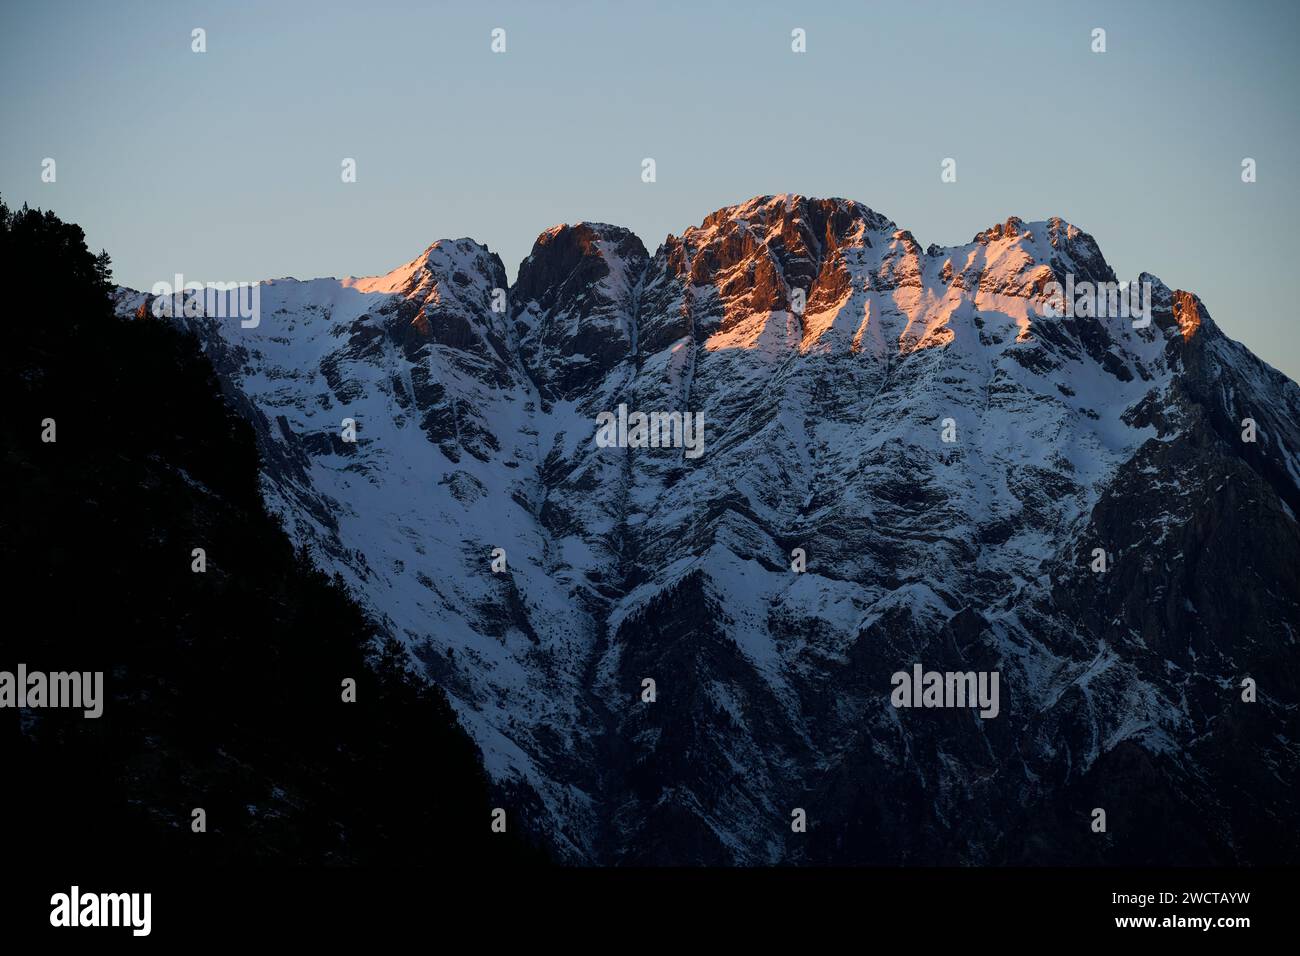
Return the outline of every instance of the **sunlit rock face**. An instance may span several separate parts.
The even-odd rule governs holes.
[[[262,442],[264,496],[325,569],[341,574],[381,627],[408,643],[413,663],[446,688],[515,817],[570,861],[606,863],[1190,863],[1300,861],[1297,815],[1300,592],[1300,389],[1219,331],[1200,300],[1150,277],[1150,319],[1045,316],[1055,285],[1116,281],[1093,238],[1062,220],[996,223],[963,245],[926,247],[885,217],[851,200],[776,196],[720,210],[650,253],[626,228],[585,222],[544,231],[509,288],[499,258],[471,240],[442,241],[386,277],[264,283],[259,326],[191,318],[233,401],[254,423]],[[891,676],[918,663],[940,672],[998,672],[1001,709],[989,720],[966,708],[898,709],[891,701]],[[597,416],[622,404],[634,411],[703,414],[704,453],[690,458],[682,447],[601,447]],[[147,315],[148,298],[122,290],[121,311]],[[1094,808],[1107,810],[1107,832],[1092,831]],[[357,441],[340,440],[342,419],[356,422]],[[791,829],[796,807],[806,812],[807,832]]]

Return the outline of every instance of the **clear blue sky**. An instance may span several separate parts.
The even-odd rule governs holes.
[[[789,192],[858,199],[912,230],[921,243],[955,244],[1012,214],[1027,220],[1060,215],[1093,234],[1122,279],[1144,269],[1200,295],[1222,328],[1294,378],[1300,378],[1294,260],[1300,247],[1298,4],[1282,2],[788,2],[275,2],[5,2],[0,10],[0,191],[9,205],[37,204],[85,227],[91,247],[109,249],[118,281],[142,289],[177,272],[200,281],[381,273],[407,260],[435,239],[471,236],[500,253],[511,276],[541,230],[558,222],[588,219],[627,225],[653,248],[713,210],[757,194]],[[1242,184],[1239,163],[1248,156],[1258,160],[1258,182]],[[938,164],[957,158],[958,183],[941,184]],[[508,53],[489,51],[492,28],[506,28]],[[357,159],[358,182],[340,183],[342,158]],[[208,53],[190,52],[192,28],[206,28]],[[791,53],[790,30],[806,29],[808,53]],[[658,182],[640,182],[642,157],[657,160]],[[1092,28],[1107,30],[1107,53],[1090,52]],[[57,160],[57,183],[40,182],[42,158]]]

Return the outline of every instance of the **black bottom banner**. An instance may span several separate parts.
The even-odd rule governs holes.
[[[491,944],[510,939],[610,940],[609,933],[667,941],[680,931],[735,939],[752,937],[768,943],[836,929],[862,939],[963,940],[973,944],[1087,937],[1188,940],[1195,937],[1227,944],[1262,931],[1269,938],[1289,926],[1294,869],[662,869],[535,869],[530,871],[303,869],[133,871],[128,868],[95,872],[38,872],[12,881],[0,896],[0,925],[6,941],[33,936],[65,936],[94,946],[115,937],[130,945],[272,939],[327,942],[400,940],[455,931]]]

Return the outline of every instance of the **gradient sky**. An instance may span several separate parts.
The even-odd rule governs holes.
[[[560,221],[601,220],[631,227],[651,250],[717,208],[760,194],[787,192],[858,199],[912,231],[920,243],[958,244],[1013,214],[1030,221],[1058,214],[1094,235],[1121,280],[1145,270],[1200,295],[1221,328],[1293,378],[1300,378],[1293,263],[1300,250],[1300,186],[1297,182],[1300,6],[1294,3],[1124,2],[546,2],[71,2],[6,0],[0,12],[0,193],[10,205],[37,204],[83,226],[92,249],[108,248],[118,282],[143,289],[178,272],[199,281],[380,274],[412,258],[435,239],[471,236],[500,254],[512,278],[539,232]],[[958,159],[958,183],[940,183],[942,158]],[[493,27],[507,29],[508,53],[488,49]],[[208,53],[190,52],[192,28],[206,28]],[[808,53],[791,53],[790,30],[806,29]],[[657,160],[658,182],[640,182],[642,157]],[[1258,161],[1258,182],[1241,183],[1242,157]],[[357,159],[358,182],[340,182],[342,158]],[[1108,53],[1090,52],[1092,28],[1106,29]],[[42,158],[57,160],[58,182],[41,183]]]

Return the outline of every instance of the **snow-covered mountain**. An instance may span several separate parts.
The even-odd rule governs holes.
[[[514,818],[572,861],[634,863],[1198,862],[1300,860],[1296,784],[1300,779],[1300,388],[1220,332],[1198,299],[1152,278],[1152,321],[1043,317],[1054,283],[1116,280],[1092,237],[1062,220],[998,223],[962,246],[925,248],[883,216],[853,201],[777,195],[719,210],[650,254],[628,229],[588,222],[544,231],[510,287],[499,258],[472,240],[443,241],[381,278],[266,281],[256,328],[228,319],[189,319],[234,401],[259,430],[267,502],[451,696]],[[999,671],[1002,707],[992,720],[965,709],[895,709],[890,676],[917,663],[939,671]],[[703,414],[705,449],[600,447],[596,416],[618,408]],[[119,309],[149,315],[149,296],[120,289]],[[1094,807],[1107,810],[1107,832],[1092,832]],[[791,830],[794,808],[807,811],[807,833]],[[342,440],[344,418],[356,421],[356,442]],[[1243,679],[1257,682],[1257,700],[1243,701]]]

